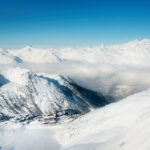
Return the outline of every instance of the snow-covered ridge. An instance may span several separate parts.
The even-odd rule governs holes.
[[[14,55],[19,57],[20,58],[25,62],[32,63],[47,63],[58,62],[63,61],[51,51],[43,49],[40,49],[34,48],[31,46],[26,46],[25,48],[16,50],[11,50],[10,53]]]
[[[124,44],[116,45],[105,45],[103,44],[99,46],[91,47],[87,47],[69,48],[64,48],[59,50],[57,55],[62,59],[71,60],[85,61],[91,63],[109,64],[112,65],[134,65],[149,66],[150,64],[149,60],[150,58],[150,40],[146,39],[145,39],[141,41],[136,40],[136,41],[129,42]]]
[[[0,112],[6,115],[12,116],[17,115],[37,115],[53,113],[59,111],[71,109],[71,110],[75,110],[81,113],[83,113],[87,112],[91,109],[98,106],[102,106],[108,103],[108,100],[106,99],[101,95],[101,96],[96,95],[93,91],[92,96],[89,90],[86,90],[78,86],[70,79],[66,77],[58,75],[38,74],[32,72],[27,69],[17,68],[13,68],[3,72],[1,76],[3,77],[4,76],[8,82],[3,84],[0,88]],[[95,96],[95,100],[91,98]]]
[[[60,62],[63,60],[69,60],[86,62],[94,64],[97,63],[103,64],[118,65],[135,65],[146,66],[150,66],[149,60],[150,58],[150,41],[149,39],[145,39],[140,41],[138,40],[133,41],[126,43],[118,45],[106,45],[102,44],[99,46],[89,47],[80,47],[72,48],[74,47],[66,48],[54,48],[49,49],[35,48],[31,46],[26,46],[25,48],[13,50],[4,50],[0,49],[0,55],[3,59],[1,59],[0,64],[11,63],[13,63],[13,56],[14,57],[16,57],[20,60],[14,60],[15,61],[19,62],[22,60],[23,62],[34,63],[47,63]],[[3,56],[4,57],[2,53],[5,53],[5,62]]]
[[[9,51],[5,50],[0,48],[0,64],[6,64],[19,63],[23,61],[20,59],[20,58],[9,53]]]

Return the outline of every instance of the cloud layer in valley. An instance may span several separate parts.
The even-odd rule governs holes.
[[[30,47],[25,47],[24,49],[16,50],[7,50],[7,55],[3,55],[3,57],[11,56],[11,58],[18,57],[23,62],[15,62],[7,64],[1,63],[0,67],[1,71],[11,67],[21,67],[30,69],[35,72],[40,72],[56,74],[60,74],[64,75],[69,76],[73,79],[79,84],[85,87],[102,93],[105,95],[109,95],[117,99],[119,99],[142,90],[144,90],[150,87],[150,78],[149,80],[150,72],[150,40],[146,39],[141,41],[134,41],[127,43],[119,45],[110,45],[112,46],[103,45],[92,47],[65,48],[53,49],[38,49]]]

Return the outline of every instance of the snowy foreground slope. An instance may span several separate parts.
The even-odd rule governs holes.
[[[80,113],[84,113],[94,108],[102,106],[109,103],[107,99],[103,97],[103,96],[89,90],[82,88],[77,85],[69,78],[62,76],[54,74],[48,75],[50,74],[38,74],[34,73],[27,69],[19,68],[12,68],[2,72],[2,75],[0,75],[0,80],[1,85],[0,90],[0,113],[1,113],[7,116],[14,116],[19,115],[23,116],[28,115],[33,115],[33,116],[37,115],[54,113],[60,111],[69,110],[73,110]]]
[[[141,150],[150,150],[150,139],[149,141],[150,130],[149,126],[150,122],[150,90],[149,90],[130,96],[127,98],[115,103],[111,104],[82,116],[70,123],[58,124],[54,126],[50,125],[42,125],[35,121],[27,125],[13,122],[2,122],[0,128],[0,145],[1,149],[5,150],[9,149],[20,150],[26,150],[30,149],[43,150],[102,150],[134,150],[132,149]]]
[[[92,112],[86,115],[79,118],[70,124],[65,129],[64,135],[67,137],[67,144],[64,146],[66,150],[88,150],[86,149],[95,150],[101,150],[99,149],[106,150],[133,150],[133,149],[140,150],[150,150],[150,139],[149,141],[150,130],[149,126],[150,120],[150,90],[148,90],[131,96],[127,98],[118,102],[109,105],[101,109]],[[64,142],[66,141],[61,141]]]

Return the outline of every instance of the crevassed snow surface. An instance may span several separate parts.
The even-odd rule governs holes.
[[[54,126],[49,126],[42,125],[36,122],[26,125],[12,122],[7,122],[1,123],[0,132],[0,145],[1,149],[27,150],[27,149],[60,150],[101,150],[99,149],[108,150],[113,150],[111,149],[120,150],[134,150],[132,149],[141,150],[150,150],[150,139],[149,141],[150,130],[149,126],[150,122],[150,90],[148,90],[131,96],[127,98],[115,103],[111,104],[82,116],[70,123],[58,124]]]

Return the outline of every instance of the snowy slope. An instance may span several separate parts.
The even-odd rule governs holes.
[[[34,73],[29,71],[28,69],[17,68],[13,68],[3,72],[3,76],[7,79],[8,82],[2,86],[1,85],[0,92],[0,112],[5,114],[9,116],[19,115],[35,115],[46,114],[58,111],[66,110],[71,109],[71,110],[75,110],[82,113],[85,112],[89,111],[90,109],[95,107],[102,106],[108,103],[108,100],[106,99],[102,96],[98,95],[95,93],[77,86],[72,80],[66,77],[57,75],[39,74]]]
[[[34,48],[31,46],[26,46],[25,48],[16,50],[10,50],[10,53],[14,55],[19,57],[20,58],[25,62],[32,63],[47,63],[58,62],[63,61],[51,51],[43,49],[40,49]]]
[[[58,133],[57,137],[64,146],[64,150],[86,150],[88,149],[93,150],[97,150],[101,149],[106,150],[134,150],[132,149],[141,150],[150,150],[150,142],[149,138],[150,130],[149,126],[150,122],[150,90],[149,90],[130,96],[127,98],[118,102],[108,105],[100,109],[89,113],[79,118],[73,122],[64,127],[62,131],[63,131],[62,136]]]
[[[19,150],[20,148],[23,150],[31,149],[35,149],[40,150],[40,149],[47,150],[101,150],[134,150],[132,149],[141,150],[150,150],[150,143],[149,138],[150,130],[149,126],[150,122],[150,90],[148,90],[131,96],[127,98],[115,103],[111,104],[82,116],[70,123],[58,124],[54,126],[49,125],[47,126],[42,125],[35,121],[28,125],[18,124],[11,122],[1,123],[0,132],[0,143],[1,149],[6,150],[12,148],[15,150]]]
[[[10,53],[9,51],[5,50],[0,48],[0,64],[6,64],[19,63],[23,61],[18,57],[11,54]]]

